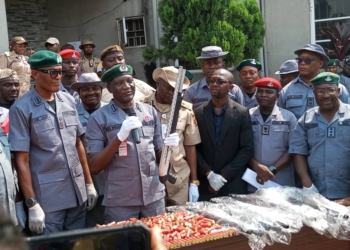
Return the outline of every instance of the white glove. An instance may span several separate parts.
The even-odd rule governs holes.
[[[30,208],[29,209],[29,229],[34,232],[39,234],[43,232],[43,230],[45,227],[45,214],[40,205],[38,204],[37,204]]]
[[[308,188],[303,186],[303,190],[307,190],[312,191],[316,193],[319,193],[318,189],[312,184],[311,187]]]
[[[216,191],[217,191],[228,181],[220,175],[219,174],[215,174],[212,170],[208,175],[207,178],[209,181],[211,187]]]
[[[21,232],[25,227],[25,225],[27,218],[25,211],[24,210],[23,203],[22,201],[20,202],[15,203],[16,215],[18,221],[18,225],[17,226]]]
[[[199,197],[199,195],[198,186],[196,184],[192,183],[190,183],[189,190],[189,202],[197,202]]]
[[[165,146],[170,146],[168,147],[174,148],[178,146],[179,144],[179,137],[177,133],[176,132],[169,135],[169,136],[165,138],[164,143]]]
[[[127,117],[123,122],[120,130],[117,135],[118,139],[123,142],[124,141],[126,140],[129,135],[131,130],[142,127],[142,124],[138,117],[134,116],[129,116],[131,117]]]
[[[98,195],[95,189],[94,184],[86,184],[87,195],[88,203],[87,209],[90,210],[96,205],[98,197]]]

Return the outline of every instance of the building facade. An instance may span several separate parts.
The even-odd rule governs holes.
[[[159,38],[161,34],[161,25],[157,13],[157,4],[159,0],[103,0],[99,1],[91,0],[60,0],[59,2],[51,0],[0,0],[0,27],[1,35],[0,52],[6,51],[8,47],[8,40],[17,34],[25,37],[36,50],[43,48],[44,41],[50,36],[57,37],[62,45],[69,42],[82,41],[89,38],[96,44],[95,53],[98,57],[103,48],[113,44],[122,45],[127,63],[134,67],[138,78],[145,80],[142,52],[143,48],[150,44],[154,44],[156,48],[159,47]],[[295,58],[293,51],[301,47],[306,43],[317,42],[325,46],[329,45],[329,41],[320,34],[319,28],[331,25],[336,22],[350,22],[350,0],[258,0],[265,22],[266,36],[259,60],[264,64],[263,75],[275,76],[274,73],[285,60]],[[195,80],[201,77],[200,71],[196,71]]]

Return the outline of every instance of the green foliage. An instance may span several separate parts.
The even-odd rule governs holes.
[[[163,35],[160,40],[162,47],[161,51],[155,49],[153,45],[148,46],[143,53],[144,58],[149,61],[154,61],[159,58],[163,58],[167,60],[178,58],[199,66],[200,62],[196,58],[203,47],[210,45],[218,45],[225,51],[231,52],[225,56],[226,65],[238,64],[243,58],[257,58],[259,49],[263,44],[263,38],[265,33],[262,16],[255,0],[215,0],[160,0],[158,8],[160,20],[161,19]],[[174,35],[178,37],[178,44],[173,41]]]

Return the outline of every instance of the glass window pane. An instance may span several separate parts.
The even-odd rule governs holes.
[[[347,33],[350,34],[350,17],[349,19],[341,20],[327,21],[321,22],[317,22],[315,23],[315,27],[316,41],[319,40],[324,40],[329,38],[326,35],[322,34],[320,30],[329,27],[331,27],[337,23],[339,23],[342,29],[342,33],[345,34]]]
[[[316,0],[314,1],[315,11],[315,20],[319,19],[332,18],[337,17],[350,16],[350,1],[348,0]]]
[[[146,45],[145,38],[146,37],[141,37],[141,45]]]
[[[137,31],[136,34],[136,36],[141,37],[139,36],[144,36],[144,31]]]
[[[128,38],[128,46],[135,46],[134,43],[134,38]]]

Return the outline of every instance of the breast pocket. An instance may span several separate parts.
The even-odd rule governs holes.
[[[300,98],[301,99],[287,99],[286,102],[286,107],[288,110],[292,108],[298,108],[302,106],[303,102],[304,101]]]
[[[153,138],[154,136],[154,127],[150,126],[146,126],[148,127],[142,127],[143,135],[144,137],[149,138]]]
[[[36,134],[38,142],[41,147],[52,147],[58,145],[58,140],[54,125],[52,119],[47,119],[33,124],[34,130]]]
[[[316,128],[309,128],[307,131],[307,137],[308,143],[311,148],[316,146],[317,144],[323,140],[325,136],[325,132],[320,129],[319,127],[314,127]]]
[[[288,148],[289,134],[290,130],[288,125],[272,125],[272,130],[275,136],[275,143],[279,143],[277,144],[282,145],[285,147],[286,150]]]
[[[69,140],[74,141],[75,141],[77,137],[78,121],[77,117],[75,116],[65,116],[64,118],[66,129],[67,134],[68,132],[68,136]]]
[[[344,143],[344,147],[348,147],[349,149],[350,145],[350,126],[339,126],[338,129],[338,135],[339,139],[342,143],[343,145]]]

